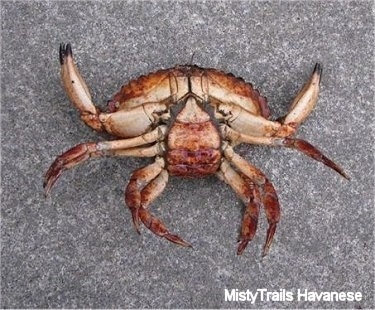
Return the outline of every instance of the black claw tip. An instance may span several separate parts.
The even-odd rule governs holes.
[[[321,80],[323,68],[321,64],[320,63],[316,63],[313,71],[313,74],[317,74],[319,78],[319,85]]]
[[[322,68],[323,69],[321,64],[320,63],[316,63],[314,69],[314,71],[312,72],[319,74],[319,76],[322,72]]]
[[[63,65],[65,57],[70,56],[72,56],[72,51],[71,44],[69,43],[65,45],[66,44],[62,43],[61,42],[59,52],[59,56],[60,64]]]
[[[70,43],[69,42],[66,46],[65,55],[68,56],[72,56],[72,48]]]
[[[59,52],[59,56],[60,64],[63,65],[64,59],[64,55],[65,47],[64,43],[61,43],[60,45]]]

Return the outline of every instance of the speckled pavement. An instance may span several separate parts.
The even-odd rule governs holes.
[[[134,2],[1,1],[1,308],[325,308],[374,308],[374,174],[372,125],[374,121],[374,6],[372,1],[289,1],[279,2],[257,1],[174,1]],[[298,131],[298,137],[309,141],[344,168],[351,178],[349,182],[335,172],[297,152],[288,149],[243,145],[236,148],[237,152],[264,171],[277,189],[282,209],[282,217],[269,255],[262,259],[261,254],[268,222],[262,212],[257,234],[242,256],[236,256],[236,246],[243,206],[229,187],[214,177],[196,180],[171,178],[163,194],[152,206],[152,212],[163,220],[172,231],[192,243],[193,249],[182,248],[156,237],[145,228],[139,236],[132,226],[130,213],[124,205],[123,192],[132,171],[149,163],[149,158],[106,158],[91,161],[64,173],[49,196],[45,199],[42,186],[43,175],[56,156],[78,143],[108,139],[104,134],[97,134],[83,124],[65,95],[59,79],[58,47],[61,42],[70,42],[81,71],[91,90],[94,102],[104,109],[108,99],[127,81],[149,72],[189,62],[194,52],[193,62],[202,67],[213,67],[235,74],[254,84],[268,99],[273,119],[283,115],[298,90],[308,78],[316,62],[322,63],[324,68],[320,97],[316,109]]]

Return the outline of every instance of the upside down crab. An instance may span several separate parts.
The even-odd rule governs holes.
[[[316,64],[310,79],[300,91],[292,103],[288,113],[280,122],[269,120],[270,112],[266,99],[250,84],[241,79],[211,68],[201,68],[195,65],[179,65],[173,68],[158,71],[131,81],[120,89],[108,103],[108,113],[101,112],[93,103],[88,89],[73,60],[71,45],[60,44],[61,79],[70,100],[78,110],[85,124],[97,131],[104,131],[120,139],[110,141],[92,142],[79,144],[57,157],[45,175],[44,186],[47,195],[63,171],[94,157],[115,156],[155,157],[155,162],[133,172],[125,191],[125,201],[131,212],[135,229],[139,232],[141,222],[155,234],[179,245],[189,247],[188,243],[178,236],[171,233],[161,221],[150,213],[149,206],[163,191],[168,181],[169,176],[192,177],[204,177],[210,175],[215,175],[230,186],[246,206],[240,233],[237,254],[241,254],[256,233],[259,211],[263,206],[269,225],[262,255],[268,254],[280,215],[280,207],[274,186],[262,172],[236,153],[233,148],[240,143],[286,147],[295,149],[335,170],[344,177],[348,178],[342,169],[313,146],[304,140],[292,138],[298,127],[308,116],[315,106],[317,101],[322,70],[320,64]]]

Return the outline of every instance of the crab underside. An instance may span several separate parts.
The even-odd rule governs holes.
[[[90,158],[106,156],[123,156],[154,157],[155,161],[151,164],[135,171],[132,175],[125,191],[125,201],[131,212],[135,228],[139,232],[141,222],[154,233],[182,246],[189,247],[188,243],[178,236],[170,233],[166,226],[149,211],[149,206],[163,191],[168,181],[169,176],[196,177],[215,175],[230,186],[246,206],[241,227],[237,253],[241,255],[247,245],[255,236],[260,208],[264,209],[269,225],[263,252],[264,256],[268,253],[280,216],[280,207],[274,186],[262,172],[235,152],[233,148],[240,143],[286,147],[295,149],[332,168],[344,177],[348,178],[343,170],[308,142],[293,137],[298,127],[308,116],[316,105],[322,69],[317,63],[310,78],[299,92],[289,108],[288,114],[279,121],[268,120],[270,113],[266,99],[250,84],[241,79],[211,68],[203,68],[193,65],[185,65],[158,71],[129,82],[108,102],[108,112],[102,112],[93,104],[89,91],[73,60],[71,45],[62,45],[60,47],[61,78],[69,99],[79,111],[82,119],[87,125],[97,131],[104,131],[118,138],[117,140],[85,143],[79,144],[57,157],[45,175],[44,186],[47,195],[63,171],[79,164]]]

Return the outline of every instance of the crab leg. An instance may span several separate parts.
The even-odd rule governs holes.
[[[129,107],[129,109],[121,110],[111,113],[101,113],[99,109],[93,103],[89,90],[74,61],[72,53],[72,49],[70,44],[65,45],[61,43],[60,48],[61,80],[68,97],[75,107],[79,110],[81,118],[88,126],[98,131],[106,131],[111,134],[116,136],[125,138],[138,136],[148,130],[152,125],[160,120],[169,118],[167,107],[173,99],[172,95],[160,101],[152,102],[154,101],[146,102],[139,106]]]
[[[276,191],[272,184],[264,174],[260,170],[255,167],[251,165],[243,158],[239,155],[235,153],[233,149],[229,146],[227,146],[224,151],[225,157],[240,171],[248,178],[257,185],[259,186],[262,191],[261,194],[262,203],[263,203],[266,215],[269,225],[267,232],[266,240],[263,251],[263,256],[267,255],[273,239],[276,229],[277,224],[280,218],[280,207]]]
[[[237,252],[237,255],[241,255],[249,243],[254,237],[256,232],[259,213],[259,210],[262,204],[259,189],[257,185],[250,181],[247,177],[243,176],[243,178],[246,182],[249,188],[250,197],[250,201],[246,208],[243,218],[241,229],[241,233],[239,239],[239,244]]]
[[[132,214],[133,222],[136,230],[140,234],[139,223],[140,219],[145,226],[153,232],[153,233],[170,241],[185,247],[191,247],[191,245],[176,235],[171,234],[164,223],[150,213],[148,207],[163,191],[168,181],[168,172],[164,168],[164,159],[158,158],[153,164],[137,170],[132,175],[130,181],[125,190],[125,200]]]
[[[261,203],[257,186],[245,176],[242,176],[233,169],[227,161],[223,161],[219,171],[217,173],[218,178],[228,184],[240,198],[246,207],[241,226],[240,238],[238,239],[239,243],[237,251],[237,255],[241,255],[249,243],[254,237],[256,232],[258,220],[259,211]]]
[[[43,186],[44,185],[46,196],[63,171],[73,167],[91,158],[107,156],[139,156],[152,157],[162,152],[162,144],[157,143],[156,146],[137,148],[134,147],[156,142],[158,140],[163,138],[165,133],[165,129],[162,125],[152,131],[141,136],[134,138],[110,141],[104,141],[95,143],[93,142],[79,144],[57,157],[46,173]]]
[[[159,158],[152,164],[145,167],[139,169],[133,172],[125,191],[125,201],[129,208],[132,214],[133,220],[134,225],[138,233],[140,232],[139,227],[139,208],[141,208],[142,196],[142,189],[149,183],[159,175],[163,169],[165,164],[163,160]],[[160,194],[162,190],[161,188]]]
[[[316,105],[318,97],[319,92],[319,88],[322,72],[322,66],[318,63],[316,63],[312,75],[308,81],[299,92],[289,108],[289,111],[285,118],[283,122],[285,124],[292,124],[293,127],[296,127],[302,123],[309,115]]]
[[[215,108],[215,116],[219,119],[223,119],[235,130],[250,136],[259,137],[289,137],[295,134],[297,128],[310,114],[316,105],[318,97],[320,80],[322,71],[321,65],[317,63],[309,80],[299,92],[289,108],[289,113],[278,121],[272,121],[265,118],[261,115],[254,114],[240,105],[235,105],[228,103],[221,102],[214,104]]]
[[[60,47],[59,56],[61,67],[61,77],[62,83],[70,100],[80,112],[82,120],[90,127],[98,131],[103,131],[102,124],[99,119],[99,109],[94,105],[88,88],[77,67],[74,62],[71,45],[69,44],[65,45],[61,43]]]
[[[349,179],[348,175],[344,171],[340,166],[327,157],[320,151],[315,147],[306,141],[301,139],[292,138],[284,137],[264,137],[252,136],[241,133],[234,130],[225,124],[221,129],[224,136],[231,140],[231,144],[234,145],[241,143],[258,144],[262,145],[279,146],[295,149],[333,169],[345,178]]]

